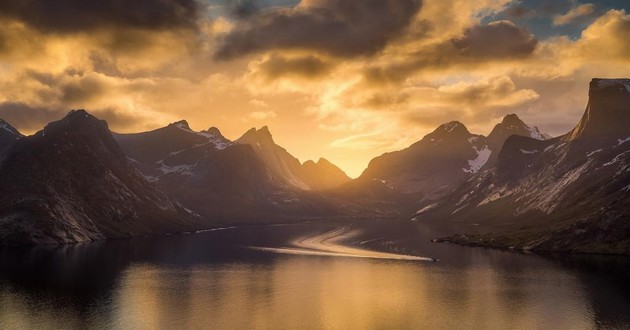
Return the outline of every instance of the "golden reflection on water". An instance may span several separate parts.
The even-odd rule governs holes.
[[[115,328],[158,329],[202,328],[231,329],[308,329],[312,328],[355,329],[456,328],[531,329],[555,325],[559,328],[581,329],[594,327],[588,299],[581,295],[578,281],[569,274],[551,271],[534,274],[538,281],[531,282],[531,274],[502,274],[483,266],[466,270],[454,270],[410,262],[364,260],[352,260],[341,258],[299,257],[286,256],[270,264],[233,264],[185,269],[159,267],[146,264],[134,264],[123,273],[112,297],[109,320],[95,319],[91,320],[110,324]],[[12,324],[28,327],[28,319],[34,315],[18,297],[5,292],[2,296],[3,300],[0,324]],[[44,310],[35,316],[44,319],[55,318]],[[72,320],[67,320],[57,328],[72,327]]]

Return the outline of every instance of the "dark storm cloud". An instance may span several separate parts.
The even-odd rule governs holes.
[[[21,131],[36,131],[40,130],[48,123],[63,118],[71,109],[69,108],[55,107],[35,106],[20,102],[5,102],[0,104],[0,117]],[[112,107],[101,109],[87,109],[90,113],[98,118],[106,121],[110,127],[115,127],[118,129],[124,129],[136,125],[138,121],[146,119],[127,112],[121,111]]]
[[[364,76],[367,83],[378,85],[397,84],[416,72],[423,70],[435,70],[455,67],[470,68],[513,60],[519,60],[531,56],[538,45],[538,40],[528,30],[509,21],[497,21],[486,24],[479,24],[467,29],[461,37],[445,41],[441,43],[420,49],[406,60],[377,66],[370,66],[365,69]]]
[[[332,64],[324,61],[315,56],[310,56],[295,58],[288,58],[278,55],[274,55],[259,65],[261,72],[266,78],[272,80],[284,76],[297,76],[307,78],[315,78],[324,75],[330,71]]]
[[[400,35],[410,23],[421,7],[421,0],[312,0],[290,9],[285,8],[261,11],[245,19],[238,21],[235,29],[222,37],[215,57],[221,59],[228,59],[263,51],[278,49],[293,49],[317,51],[340,57],[349,57],[374,54],[384,48],[390,40]]]
[[[531,16],[532,16],[536,13],[531,9],[521,5],[514,5],[507,8],[504,13],[506,16],[512,19],[519,19]]]
[[[60,109],[34,106],[19,102],[5,102],[0,104],[0,117],[21,131],[26,130],[32,131],[41,129],[49,122],[60,118],[67,112]]]
[[[511,58],[527,56],[534,51],[538,43],[537,39],[525,29],[516,25],[509,21],[498,21],[483,25],[477,25],[465,31],[464,36],[461,38],[452,40],[453,44],[460,54],[478,58]]]
[[[195,26],[198,15],[201,7],[196,0],[135,0],[131,1],[119,0],[99,0],[93,1],[79,0],[0,0],[0,17],[18,20],[32,27],[45,32],[66,33],[116,27],[125,28],[160,29]]]

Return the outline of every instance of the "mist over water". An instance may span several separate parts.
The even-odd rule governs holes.
[[[189,235],[104,242],[70,246],[0,250],[0,329],[23,328],[132,328],[136,329],[177,328],[257,329],[312,328],[358,329],[379,328],[402,329],[433,328],[496,328],[523,329],[541,328],[580,329],[602,326],[621,327],[630,325],[630,293],[625,286],[629,270],[627,258],[587,256],[556,259],[476,248],[455,247],[441,244],[422,245],[424,255],[441,257],[439,262],[270,253],[249,248],[254,246],[286,249],[286,243],[300,237],[321,235],[335,229],[335,225],[298,225],[243,228]]]

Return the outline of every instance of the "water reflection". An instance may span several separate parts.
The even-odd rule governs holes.
[[[511,329],[554,328],[592,328],[602,324],[614,326],[628,325],[623,312],[630,307],[627,292],[619,289],[614,269],[601,273],[582,260],[567,261],[479,249],[461,249],[458,262],[425,263],[421,262],[267,254],[242,248],[246,244],[260,245],[265,243],[265,233],[256,229],[257,235],[246,233],[220,233],[149,240],[121,241],[60,248],[40,248],[0,252],[0,328],[170,328],[272,329],[293,328],[331,328],[354,329],[379,328],[507,328]],[[294,234],[288,230],[283,233],[273,232],[273,240]],[[617,267],[608,261],[603,267]],[[609,301],[617,305],[612,310]]]

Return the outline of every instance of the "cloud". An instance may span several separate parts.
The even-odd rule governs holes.
[[[52,2],[45,0],[14,1],[9,0],[0,0],[0,17],[19,21],[46,33],[75,33],[79,31],[91,31],[106,28],[164,29],[186,27],[194,27],[201,7],[195,0],[138,0],[130,1],[108,0],[91,1],[77,0],[60,0]]]
[[[250,118],[257,120],[265,120],[275,118],[277,117],[277,115],[275,111],[269,111],[265,112],[251,112],[249,115]]]
[[[595,13],[595,5],[591,3],[585,3],[587,4],[582,4],[570,9],[569,11],[564,14],[555,16],[553,20],[553,24],[558,26],[570,24],[577,19],[583,17],[587,17]]]
[[[613,61],[626,64],[630,62],[630,44],[627,42],[630,37],[630,16],[623,10],[610,10],[596,20],[582,32],[582,37],[572,45],[562,51],[562,55],[572,59],[572,62],[576,65],[599,62],[609,62]]]
[[[294,8],[278,8],[271,10],[257,12],[238,22],[233,30],[221,37],[215,57],[219,59],[230,59],[261,52],[280,49],[289,50],[309,50],[340,57],[351,57],[361,55],[371,55],[381,50],[393,39],[401,34],[409,25],[421,7],[421,0],[368,0],[358,1],[336,0],[304,0]]]
[[[516,19],[520,19],[526,17],[532,16],[535,12],[533,10],[524,6],[517,4],[507,8],[504,12],[507,17]]]
[[[25,132],[32,132],[40,130],[48,123],[63,118],[71,109],[67,108],[40,106],[35,106],[19,102],[4,102],[0,104],[0,117],[10,123],[14,126]],[[100,119],[106,120],[111,127],[117,127],[123,129],[129,127],[134,127],[138,121],[148,120],[143,118],[137,114],[125,112],[114,108],[104,108],[102,109],[88,109],[89,112]]]
[[[400,60],[386,61],[382,64],[367,66],[364,70],[364,76],[367,84],[399,84],[409,77],[421,71],[439,72],[444,73],[450,69],[469,70],[486,66],[498,67],[502,63],[508,63],[527,59],[533,56],[539,42],[528,30],[509,21],[502,20],[483,24],[475,24],[465,29],[460,35],[418,48],[410,55],[404,57]]]
[[[477,25],[466,30],[463,37],[452,40],[453,44],[460,54],[476,58],[510,59],[511,58],[528,56],[534,51],[538,43],[537,39],[525,29],[516,25],[512,22],[503,20],[489,23],[485,25]]]
[[[281,77],[291,76],[311,79],[320,77],[328,73],[334,64],[325,61],[314,55],[293,57],[288,57],[274,54],[255,65],[257,66],[256,71],[264,76],[267,80],[274,80]]]
[[[261,100],[255,99],[253,99],[249,101],[249,105],[250,104],[256,107],[267,108],[270,106],[265,102]]]

